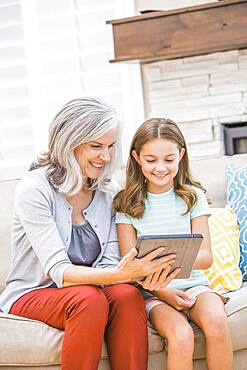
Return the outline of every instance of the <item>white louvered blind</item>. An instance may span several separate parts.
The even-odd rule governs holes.
[[[27,167],[33,154],[34,150],[31,120],[31,113],[29,101],[27,70],[22,17],[20,1],[6,0],[1,0],[0,3],[0,178],[19,177]]]
[[[109,60],[114,56],[111,26],[106,25],[106,20],[133,15],[133,0],[0,0],[0,179],[18,177],[22,175],[33,159],[35,153],[46,148],[48,126],[51,119],[61,106],[70,99],[83,95],[98,95],[106,99],[114,105],[125,121],[125,140],[140,122],[143,113],[141,83],[140,75],[138,66],[124,66],[120,64],[110,64]],[[132,11],[126,14],[126,5],[132,4]],[[125,9],[121,8],[121,4],[125,4]]]
[[[87,1],[63,0],[59,2],[59,9],[58,11],[57,0],[51,0],[49,3],[42,0],[37,0],[38,8],[42,63],[45,83],[45,90],[47,98],[47,103],[48,113],[54,113],[61,104],[71,98],[81,94],[95,95],[99,95],[110,99],[113,105],[121,106],[121,76],[119,70],[119,66],[110,64],[109,60],[112,56],[112,39],[111,28],[107,27],[105,23],[106,19],[114,18],[114,1],[110,0],[104,1],[95,0]]]

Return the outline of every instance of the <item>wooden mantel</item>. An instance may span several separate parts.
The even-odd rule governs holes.
[[[247,48],[247,0],[224,0],[209,4],[178,9],[171,11],[153,12],[138,16],[122,19],[107,21],[108,24],[112,24],[114,41],[115,59],[111,62],[138,60],[142,63],[192,56],[236,49]]]

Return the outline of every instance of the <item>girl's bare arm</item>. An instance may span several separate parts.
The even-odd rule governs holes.
[[[195,217],[191,222],[191,232],[194,233],[200,233],[202,234],[204,238],[201,245],[198,255],[194,264],[193,269],[206,269],[210,267],[213,262],[213,259],[211,250],[211,246],[209,230],[208,221],[208,216],[206,215],[204,216]]]
[[[117,229],[119,244],[121,256],[123,256],[127,253],[134,247],[135,247],[137,239],[136,232],[135,228],[130,224],[117,224]]]

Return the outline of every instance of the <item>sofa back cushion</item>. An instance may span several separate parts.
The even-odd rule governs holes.
[[[212,199],[212,207],[225,207],[226,203],[226,181],[225,168],[227,163],[233,163],[239,166],[246,166],[247,160],[247,154],[239,154],[230,157],[224,156],[215,157],[196,160],[191,160],[191,170],[193,175],[195,179],[199,180],[206,189],[208,198]]]
[[[11,226],[13,213],[14,195],[15,188],[19,180],[8,180],[6,181],[0,181],[1,206],[0,219],[0,251],[1,257],[0,280],[0,291],[2,291],[7,273],[9,269],[11,258],[11,248],[10,250],[11,243],[10,239],[11,233]]]

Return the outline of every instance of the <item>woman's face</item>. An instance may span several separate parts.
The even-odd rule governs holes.
[[[116,128],[113,128],[107,132],[96,140],[81,144],[75,148],[74,153],[77,161],[79,165],[84,176],[91,179],[95,179],[99,177],[105,164],[111,161],[112,157],[112,149],[116,141]]]

